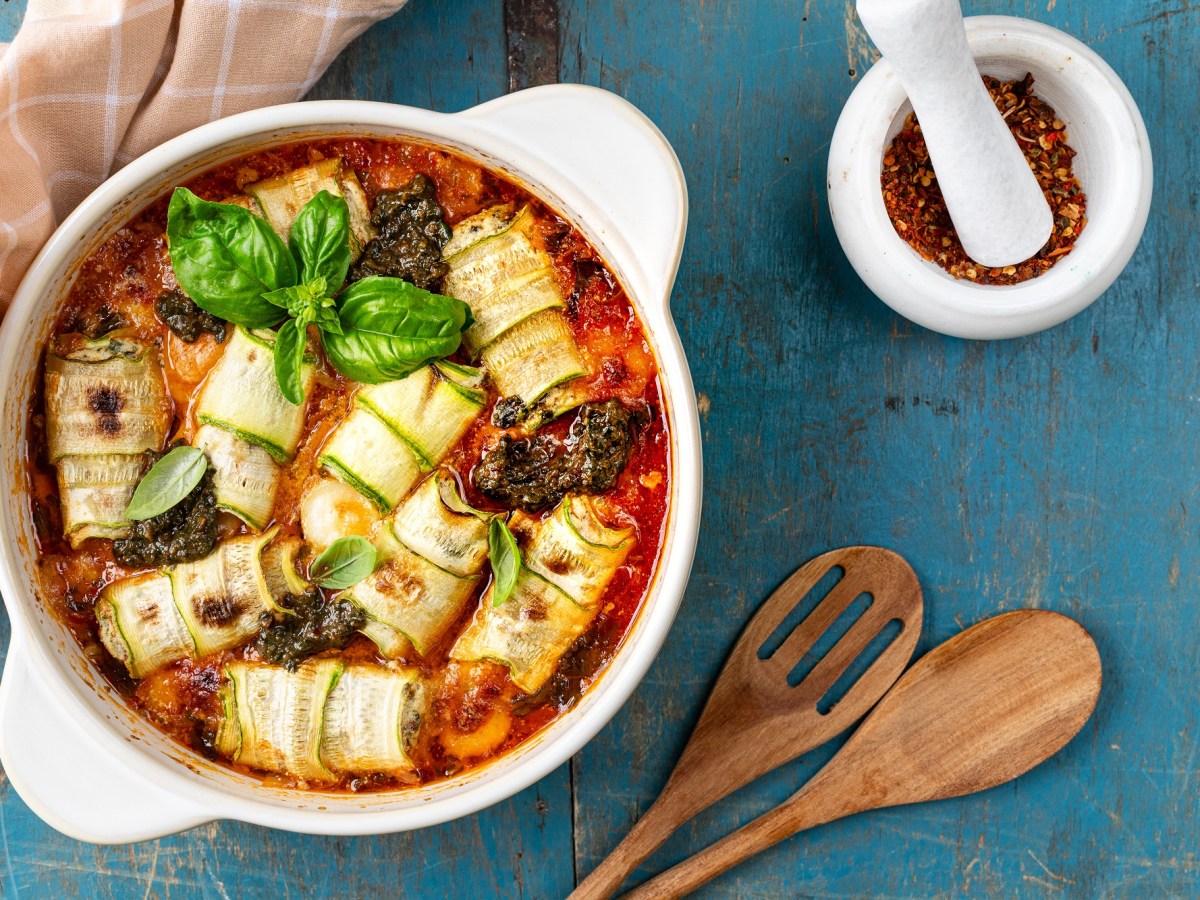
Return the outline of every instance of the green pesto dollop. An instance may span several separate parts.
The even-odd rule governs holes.
[[[351,271],[349,281],[355,281],[371,276],[384,276],[403,279],[425,290],[437,292],[449,268],[442,258],[442,249],[450,239],[451,233],[443,218],[443,211],[437,201],[434,183],[426,175],[418,174],[407,184],[395,191],[381,191],[376,200],[371,219],[378,235],[367,243],[360,258]]]
[[[218,344],[225,340],[227,323],[201,308],[189,297],[180,291],[176,290],[163,293],[156,302],[155,309],[159,317],[177,337],[188,343],[194,343],[205,332],[213,334]]]
[[[259,655],[266,661],[294,670],[299,663],[322,650],[344,648],[365,623],[365,612],[350,600],[327,598],[319,588],[313,587],[298,595],[286,594],[281,603],[289,612],[282,622],[271,625],[259,633],[254,646]]]
[[[502,436],[495,447],[485,453],[473,473],[474,483],[487,496],[507,506],[534,511],[556,504],[571,490],[596,495],[615,486],[631,455],[637,431],[649,420],[645,408],[630,408],[615,398],[602,402],[583,404],[565,442],[547,434],[523,439]]]
[[[179,503],[162,513],[151,518],[134,522],[129,536],[113,541],[114,558],[122,565],[132,568],[147,568],[202,559],[216,548],[218,533],[218,511],[213,484],[213,470],[209,467],[199,484]]]

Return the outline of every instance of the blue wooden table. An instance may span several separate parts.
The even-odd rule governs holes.
[[[1200,9],[1188,1],[966,0],[967,13],[1022,14],[1062,28],[1094,46],[1123,77],[1143,110],[1156,154],[1157,199],[1143,243],[1126,273],[1100,301],[1070,322],[1029,339],[978,344],[934,335],[893,315],[855,278],[834,237],[824,197],[826,147],[839,110],[874,55],[846,0],[658,0],[651,2],[560,0],[549,29],[550,77],[599,85],[629,98],[657,122],[676,148],[688,177],[693,213],[674,305],[699,395],[707,472],[705,515],[694,574],[674,631],[642,686],[615,720],[569,764],[514,798],[472,818],[414,834],[352,839],[307,838],[226,822],[144,845],[98,849],[63,838],[38,820],[0,777],[0,891],[4,896],[199,897],[304,896],[561,897],[604,856],[658,792],[723,658],[752,609],[799,563],[835,545],[878,542],[908,556],[926,587],[927,618],[921,651],[994,612],[1033,605],[1078,617],[1095,637],[1105,664],[1105,686],[1094,718],[1064,753],[1012,784],[975,797],[860,816],[792,839],[709,885],[705,896],[1193,896],[1200,894],[1198,718],[1200,540],[1197,536],[1200,393],[1197,229]],[[454,111],[503,94],[510,84],[503,0],[412,0],[410,6],[357,41],[317,87],[313,96],[368,98]],[[637,878],[695,851],[785,797],[832,751],[826,747],[744,790],[682,830]],[[15,30],[23,2],[0,6],[0,40]],[[517,84],[546,75],[544,55],[512,74]]]

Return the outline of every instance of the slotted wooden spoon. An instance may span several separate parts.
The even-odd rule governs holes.
[[[798,792],[779,806],[720,841],[628,894],[629,898],[680,897],[760,851],[800,831],[862,811],[966,795],[1010,781],[1057,753],[1083,726],[1096,706],[1101,684],[1101,664],[1096,646],[1085,630],[1073,620],[1049,611],[1023,610],[997,616],[971,627],[924,656],[900,679],[831,761]]]
[[[631,873],[685,821],[748,782],[830,740],[863,716],[895,681],[910,660],[921,630],[923,605],[920,587],[913,570],[901,556],[880,547],[856,546],[831,551],[812,560],[795,572],[765,601],[746,628],[724,666],[691,737],[660,796],[621,843],[570,896],[575,899],[610,897]],[[871,605],[795,687],[788,685],[788,675],[853,601],[864,593],[870,595]],[[892,621],[900,621],[901,631],[829,711],[820,713],[817,705],[871,641]],[[833,567],[841,567],[844,574],[828,594],[765,660],[758,651],[813,588]]]

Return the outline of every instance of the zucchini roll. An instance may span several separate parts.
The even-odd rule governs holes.
[[[443,252],[450,270],[444,281],[443,292],[469,304],[475,321],[464,334],[464,345],[475,356],[480,357],[502,396],[517,397],[532,414],[531,425],[549,421],[586,399],[580,378],[588,372],[563,311],[566,307],[549,255],[535,245],[529,234],[534,219],[528,206],[515,213],[509,205],[490,208],[459,223]]]
[[[479,583],[480,574],[488,555],[487,533],[490,516],[473,509],[462,500],[454,476],[442,469],[427,478],[385,523],[376,544],[381,561],[373,574],[343,594],[361,607],[369,619],[362,632],[372,639],[385,657],[394,658],[404,654],[407,640],[420,655],[426,656],[464,612]]]
[[[633,546],[633,528],[613,529],[600,519],[590,497],[568,495],[542,524],[525,516],[514,529],[526,542],[523,567],[511,596],[498,607],[492,601],[492,587],[485,594],[477,614],[450,651],[452,658],[463,660],[491,659],[508,667],[514,684],[527,693],[535,693],[552,677],[560,658],[591,625],[600,609],[600,601],[607,586]]]
[[[610,581],[625,560],[634,542],[634,528],[613,528],[606,524],[597,513],[592,496],[572,494],[566,496],[540,526],[532,528],[533,520],[523,516],[524,522],[513,524],[519,534],[529,525],[530,538],[523,562],[530,569],[554,584],[581,606],[588,609],[597,607]]]
[[[305,416],[305,404],[294,405],[283,395],[274,371],[274,333],[268,330],[250,331],[239,326],[235,328],[221,357],[208,376],[198,402],[195,415],[200,423],[212,425],[229,432],[246,442],[263,448],[277,463],[289,461],[299,444]],[[306,354],[301,372],[302,393],[307,397],[315,374],[316,358]]]
[[[299,575],[297,564],[297,558],[304,542],[298,537],[291,536],[274,540],[264,548],[261,557],[265,581],[273,603],[277,607],[282,606],[283,599],[286,595],[299,596],[311,587],[310,583]]]
[[[74,548],[90,537],[119,538],[130,533],[125,511],[148,461],[145,453],[161,451],[170,426],[171,412],[161,368],[151,350],[138,343],[114,338],[84,342],[82,346],[60,356],[53,348],[47,355],[45,372],[46,424],[50,461],[56,466],[65,536]]]
[[[225,202],[235,202],[262,216],[285,243],[289,240],[292,225],[304,206],[322,190],[346,200],[349,214],[352,258],[357,258],[365,245],[374,235],[367,198],[354,172],[338,158],[329,158],[247,186],[248,201],[236,198]],[[340,287],[332,284],[331,289]]]
[[[262,530],[270,520],[280,473],[280,468],[267,450],[260,446],[243,440],[235,434],[213,425],[203,424],[197,429],[194,444],[205,452],[213,472],[213,487],[217,505],[240,518],[255,530]]]
[[[364,385],[356,392],[353,410],[328,439],[320,457],[320,465],[367,497],[383,512],[390,512],[424,473],[433,469],[463,436],[482,410],[485,400],[480,370],[439,360],[397,380],[374,385]]]
[[[217,505],[242,519],[257,531],[268,525],[280,473],[279,466],[292,458],[298,445],[304,424],[306,404],[294,405],[282,395],[274,370],[274,334],[266,330],[249,331],[238,326],[233,332],[222,355],[206,381],[195,411],[199,424],[194,443],[206,452],[214,474],[214,488]],[[307,398],[316,369],[315,357],[306,356],[301,371],[302,391]]]
[[[332,782],[342,775],[411,772],[415,767],[410,756],[425,711],[425,688],[417,671],[364,664],[345,664],[336,659],[314,659],[294,669],[236,660],[225,668],[226,680],[220,691],[223,716],[215,744],[217,751],[231,760],[261,770],[292,775],[309,781]]]
[[[275,532],[227,540],[206,558],[113,582],[103,590],[94,606],[101,640],[112,656],[124,664],[133,678],[142,678],[165,665],[186,658],[197,658],[241,644],[261,629],[264,615],[280,613],[263,562],[263,549]],[[284,577],[274,572],[284,564],[275,562],[272,579]]]

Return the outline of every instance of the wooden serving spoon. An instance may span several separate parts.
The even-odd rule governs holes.
[[[621,843],[570,896],[575,899],[610,897],[630,874],[686,820],[748,782],[830,740],[863,716],[895,681],[910,660],[921,630],[923,605],[919,583],[909,564],[901,556],[879,547],[857,546],[827,552],[802,566],[773,593],[750,621],[723,668],[691,737],[660,796]],[[871,596],[871,605],[795,687],[788,684],[789,674],[852,602],[865,593]],[[818,705],[850,665],[882,630],[893,620],[901,622],[901,631],[831,709],[820,713]],[[759,658],[760,649],[819,581],[834,567],[841,567],[844,574],[828,594],[766,659]]]
[[[632,891],[628,898],[680,897],[755,854],[800,831],[862,811],[966,795],[1008,782],[1052,756],[1077,734],[1094,710],[1101,686],[1101,664],[1095,644],[1086,631],[1071,619],[1048,611],[1022,610],[997,616],[973,626],[927,654],[900,679],[831,761],[787,801],[710,847]]]

